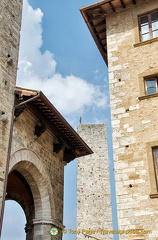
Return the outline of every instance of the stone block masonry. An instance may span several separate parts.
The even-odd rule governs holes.
[[[65,120],[44,95],[42,92],[15,87],[17,70],[21,22],[22,8],[22,0],[0,0],[0,234],[3,220],[4,206],[5,200],[13,200],[18,202],[24,210],[27,222],[25,228],[26,236],[26,240],[62,240],[63,218],[63,199],[64,177],[64,165],[77,157],[91,154],[91,150]],[[52,226],[58,228],[58,233],[55,237],[49,233]]]
[[[25,110],[19,117],[15,119],[14,124],[11,159],[9,168],[10,172],[8,179],[7,196],[8,199],[13,199],[21,204],[24,210],[27,219],[26,230],[26,240],[32,240],[45,239],[47,240],[54,239],[58,240],[62,238],[61,232],[63,217],[63,198],[64,176],[64,163],[62,159],[62,153],[57,154],[53,153],[53,145],[55,140],[50,130],[48,129],[39,137],[34,137],[34,129],[35,125],[39,120],[29,110]],[[23,195],[19,194],[20,189],[16,186],[16,182],[11,180],[16,178],[10,178],[12,173],[16,174],[16,170],[23,175],[30,187],[34,202],[29,203],[29,207],[33,214],[33,216],[28,213],[28,195],[26,195],[24,190],[22,187]],[[59,234],[56,236],[50,236],[50,229],[54,226],[59,229]],[[19,197],[14,196],[15,192]]]
[[[158,2],[153,0],[147,1],[138,0],[136,5],[130,4],[124,9],[119,7],[116,12],[109,13],[106,18],[107,22],[108,65],[109,75],[112,119],[113,137],[114,159],[116,186],[117,204],[119,224],[119,229],[125,230],[128,229],[134,229],[153,230],[148,234],[143,234],[135,236],[124,234],[120,235],[120,239],[146,239],[155,240],[158,235],[158,221],[157,217],[158,209],[157,198],[150,198],[150,194],[158,192],[152,190],[156,183],[151,179],[154,174],[151,170],[152,157],[148,157],[152,154],[152,147],[157,146],[158,141],[158,137],[157,133],[158,129],[157,97],[149,98],[145,95],[145,86],[143,76],[140,80],[140,75],[151,76],[155,73],[158,74],[158,57],[157,53],[158,45],[158,41],[137,43],[137,35],[139,37],[138,16],[155,11],[158,7]],[[141,95],[146,97],[141,99]]]
[[[113,239],[113,234],[104,234],[102,230],[104,229],[108,230],[112,230],[112,217],[111,194],[110,189],[109,168],[108,155],[106,133],[106,124],[80,124],[78,127],[78,133],[83,139],[90,147],[94,153],[88,156],[82,157],[78,159],[77,176],[77,230],[81,230],[79,234],[77,234],[77,239],[81,240],[84,239],[103,239]]]
[[[116,190],[116,195],[118,215],[118,225],[120,230],[123,231],[120,235],[120,240],[130,240],[143,239],[158,240],[158,163],[157,159],[158,143],[158,113],[157,109],[158,95],[158,56],[157,52],[158,48],[158,0],[105,0],[98,3],[81,8],[81,12],[100,51],[108,67],[110,90],[110,101],[112,121],[112,126]],[[154,92],[152,86],[153,81],[155,84]],[[131,230],[131,233],[127,232]]]
[[[19,43],[21,23],[22,5],[22,0],[11,0],[13,1],[5,0],[1,0],[0,3],[0,213],[1,211],[2,201],[3,197],[4,183],[6,167],[8,148],[9,134],[11,118],[14,101],[14,89],[16,82],[16,78],[18,58]]]

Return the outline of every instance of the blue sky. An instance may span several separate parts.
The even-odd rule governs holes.
[[[19,59],[19,67],[17,79],[17,85],[20,86],[35,89],[42,90],[54,105],[75,129],[79,123],[80,116],[83,118],[82,123],[106,123],[108,128],[109,157],[112,161],[111,133],[110,126],[110,116],[108,91],[108,79],[107,68],[92,38],[79,10],[83,6],[95,3],[95,0],[68,0],[64,1],[58,0],[24,0],[23,19],[21,34],[21,39]],[[67,228],[76,229],[75,223],[76,219],[76,160],[66,166],[65,171],[65,192],[64,223]],[[23,240],[21,236],[17,233],[8,229],[10,211],[8,210],[6,221],[4,225],[4,233],[2,240],[10,239]],[[64,235],[64,240],[75,240],[75,236],[68,236]],[[18,207],[14,205],[14,216],[19,213]],[[7,203],[6,209],[10,209],[10,203]],[[113,165],[111,161],[110,167],[112,172]],[[20,221],[25,222],[25,219]]]

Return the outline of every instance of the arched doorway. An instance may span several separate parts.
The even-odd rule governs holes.
[[[50,229],[53,224],[52,218],[53,220],[52,212],[55,217],[53,198],[53,195],[49,178],[46,173],[45,167],[42,165],[40,160],[34,152],[28,149],[21,149],[14,153],[11,158],[10,167],[10,171],[8,177],[7,189],[6,194],[6,200],[14,200],[20,204],[23,209],[25,213],[26,219],[26,225],[25,229],[26,233],[26,240],[33,240],[38,238],[43,239],[51,239]]]
[[[26,223],[26,219],[25,214],[23,210],[19,204],[15,201],[7,200],[5,203],[5,208],[3,224],[1,239],[2,240],[6,240],[10,239],[15,240],[25,240],[26,238],[25,227]]]
[[[6,196],[6,200],[13,200],[17,202],[22,208],[25,214],[27,222],[25,229],[26,233],[26,239],[32,239],[33,233],[33,228],[31,224],[31,222],[34,218],[35,214],[34,203],[32,192],[30,187],[27,181],[23,175],[18,171],[16,170],[12,170],[14,171],[11,171],[8,177],[7,189]]]

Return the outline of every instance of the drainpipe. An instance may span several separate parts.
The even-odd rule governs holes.
[[[27,103],[32,101],[40,97],[40,93],[42,92],[37,92],[39,93],[35,96],[15,106],[13,106],[11,120],[10,128],[9,139],[8,148],[7,157],[6,168],[4,181],[3,194],[2,203],[0,219],[0,237],[1,239],[2,227],[2,226],[4,214],[5,201],[7,185],[9,170],[10,159],[11,153],[12,139],[13,133],[14,117],[15,109],[16,109],[21,106],[27,104]]]

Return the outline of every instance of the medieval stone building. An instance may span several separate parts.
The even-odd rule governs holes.
[[[94,154],[87,156],[82,157],[78,159],[77,176],[77,235],[77,239],[81,240],[88,239],[106,239],[108,240],[113,239],[113,234],[105,230],[112,230],[112,215],[111,196],[110,185],[109,166],[107,146],[106,131],[106,124],[80,124],[78,127],[78,132],[81,137],[86,141],[91,148],[93,150]]]
[[[148,239],[153,240],[158,239],[158,156],[158,112],[157,110],[158,96],[158,0],[105,0],[92,5],[82,8],[81,12],[105,62],[108,66],[109,76],[111,106],[112,122],[114,157],[118,219],[119,229],[126,231],[120,235],[120,239]]]
[[[0,231],[2,227],[5,200],[16,200],[21,206],[25,213],[27,222],[25,230],[26,230],[26,240],[39,240],[61,239],[63,226],[63,191],[64,165],[77,157],[84,156],[93,152],[66,121],[50,102],[42,92],[38,91],[15,87],[16,79],[18,56],[22,6],[22,0],[1,0],[0,3],[0,34],[0,122]],[[58,228],[59,233],[55,236],[51,236],[50,231],[52,227]]]

